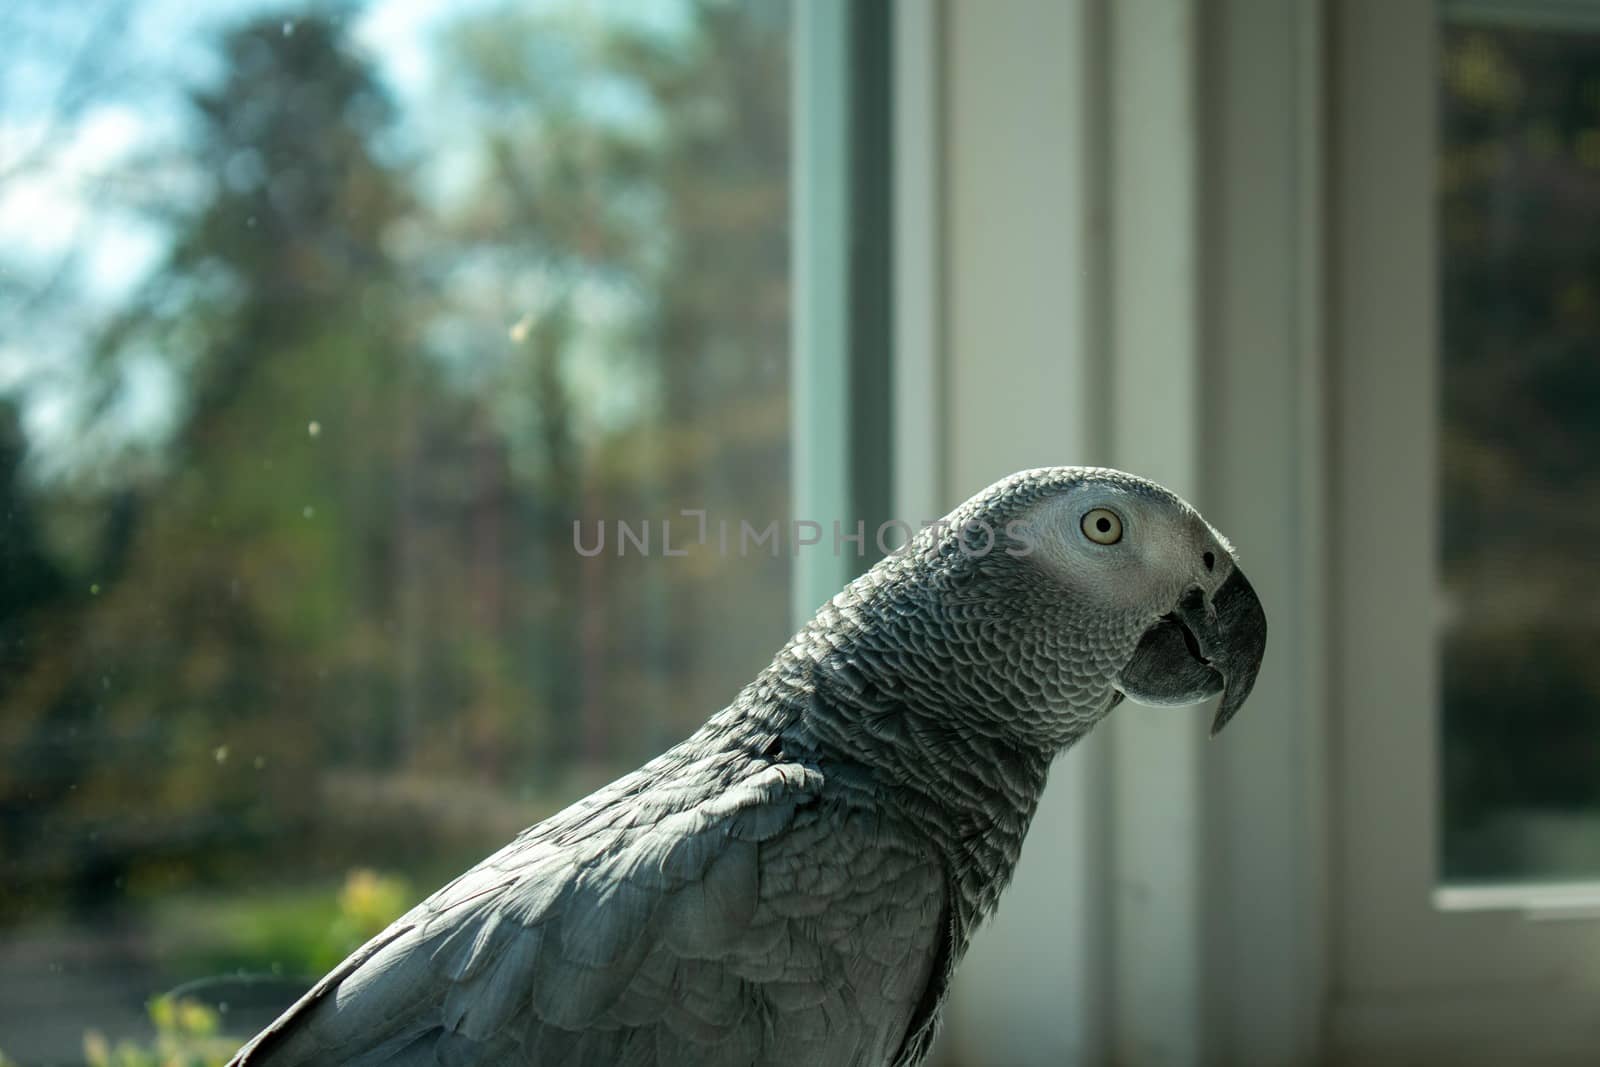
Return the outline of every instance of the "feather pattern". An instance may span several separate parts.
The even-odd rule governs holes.
[[[979,495],[827,602],[735,701],[679,746],[523,834],[417,906],[357,953],[238,1054],[236,1067],[385,1063],[593,1065],[916,1064],[931,1047],[950,974],[1012,874],[1052,759],[1117,702],[1113,681],[1149,619],[1089,610],[1023,560],[999,551],[979,556],[963,550],[963,525],[980,518],[996,531],[1043,500],[1090,479],[1108,480],[1132,493],[1165,493],[1127,475],[1063,468],[1014,476]]]

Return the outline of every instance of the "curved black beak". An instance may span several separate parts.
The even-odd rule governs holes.
[[[1184,595],[1174,610],[1146,631],[1121,677],[1122,688],[1132,699],[1146,704],[1169,705],[1196,703],[1221,693],[1223,698],[1211,725],[1211,736],[1217,735],[1240,708],[1251,691],[1264,656],[1267,622],[1260,602],[1242,571],[1237,568],[1208,601],[1197,588]]]

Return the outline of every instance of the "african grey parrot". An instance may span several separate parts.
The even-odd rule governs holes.
[[[1127,696],[1149,704],[1191,704],[1222,693],[1214,734],[1248,696],[1264,654],[1265,614],[1225,540],[1184,500],[1128,473],[1089,467],[1022,471],[983,491],[856,580],[820,609],[734,701],[678,746],[543,822],[441,889],[355,952],[240,1052],[232,1063],[252,1067],[408,1065],[914,1065],[928,1054],[953,972],[1010,878],[1053,759]]]

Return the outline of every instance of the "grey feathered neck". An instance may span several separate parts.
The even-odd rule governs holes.
[[[925,530],[900,552],[881,562],[822,607],[709,730],[736,735],[752,731],[787,756],[815,759],[829,779],[907,817],[941,856],[954,890],[957,925],[962,943],[994,907],[1013,870],[1053,758],[1090,728],[1115,702],[1107,667],[1118,639],[1100,620],[1084,618],[1029,562],[1006,555],[1005,523],[1062,482],[1019,476],[956,510],[948,528]],[[982,555],[963,550],[962,523],[980,516],[996,534],[995,548]]]

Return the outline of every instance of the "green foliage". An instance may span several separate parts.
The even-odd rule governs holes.
[[[339,933],[347,940],[365,941],[382,930],[402,913],[410,901],[411,891],[404,879],[380,874],[368,869],[358,869],[351,872],[339,894]]]
[[[156,1032],[155,1040],[148,1045],[125,1039],[114,1045],[96,1031],[90,1030],[84,1037],[84,1056],[88,1067],[222,1067],[239,1047],[240,1040],[220,1034],[221,1018],[216,1011],[196,1001],[180,998],[160,997],[150,1001],[147,1011]]]
[[[394,920],[414,901],[413,892],[405,879],[363,868],[350,871],[337,891],[297,889],[268,894],[242,894],[224,899],[176,901],[159,913],[154,936],[173,939],[170,950],[183,967],[202,973],[273,973],[307,975],[323,973]],[[208,1067],[225,1063],[242,1041],[223,1034],[224,1015],[193,995],[166,995],[149,1001],[148,1013],[155,1035],[148,1043],[124,1039],[113,1044],[95,1029],[84,1034],[84,1055],[90,1067]]]
[[[294,885],[225,895],[186,896],[160,902],[151,911],[151,932],[180,971],[189,975],[268,974],[299,977],[321,975],[414,904],[416,897],[408,879],[359,867],[349,872],[335,892],[327,886]]]

